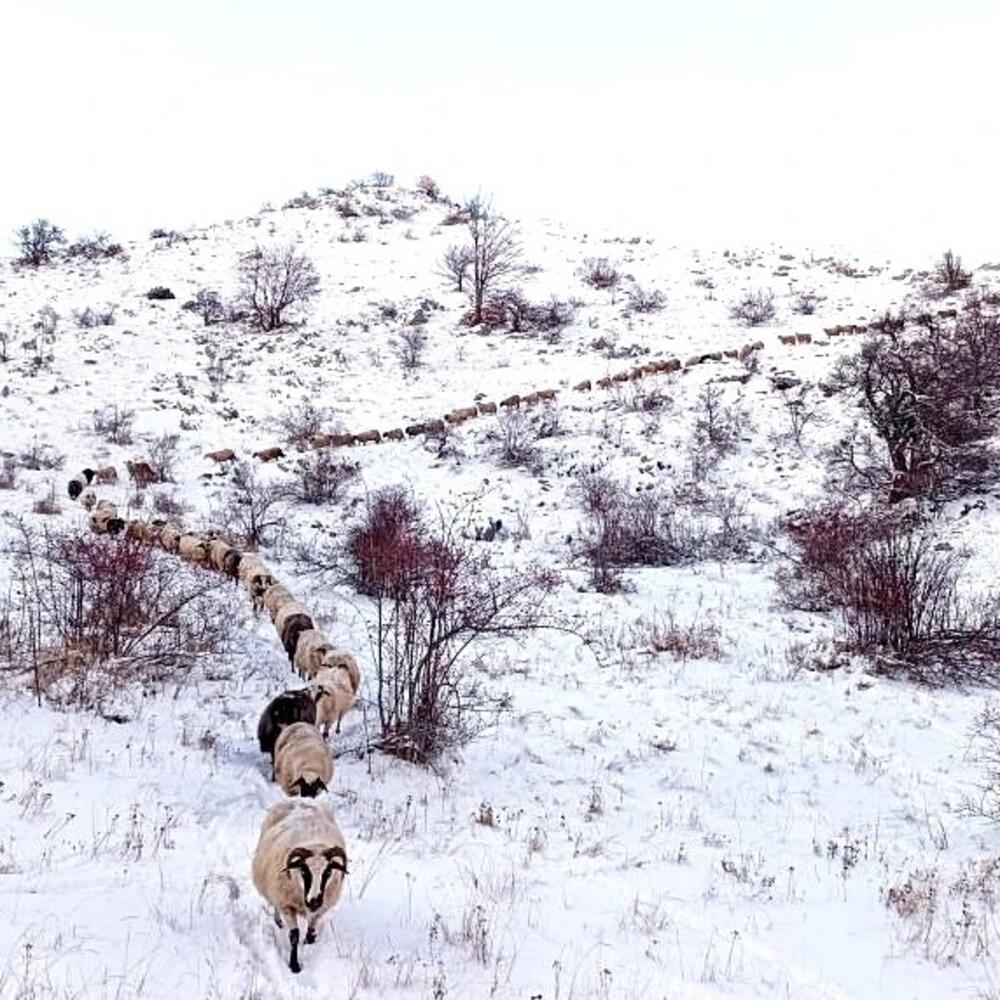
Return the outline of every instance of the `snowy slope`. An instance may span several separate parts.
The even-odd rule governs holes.
[[[574,234],[552,221],[519,221],[526,259],[538,268],[521,282],[531,299],[580,299],[575,321],[559,341],[461,327],[466,299],[435,274],[442,251],[465,234],[440,223],[447,209],[404,190],[355,192],[359,207],[413,209],[411,219],[339,218],[331,196],[317,209],[286,209],[191,232],[187,241],[128,244],[126,261],[0,271],[0,329],[12,328],[10,360],[0,366],[1,449],[17,454],[39,441],[67,455],[66,471],[20,472],[21,489],[0,493],[0,511],[23,515],[83,463],[117,464],[142,453],[142,435],[180,432],[181,458],[172,495],[189,505],[188,524],[213,524],[226,474],[202,456],[225,446],[243,455],[282,440],[274,419],[310,398],[348,430],[394,427],[508,393],[558,387],[560,434],[541,441],[533,470],[498,464],[495,417],[468,422],[443,458],[418,439],[350,451],[362,474],[339,509],[290,508],[284,547],[267,554],[371,674],[364,608],[350,594],[294,578],[287,546],[341,526],[368,489],[404,482],[431,508],[474,498],[479,512],[520,528],[494,548],[501,562],[543,561],[565,573],[558,599],[562,616],[594,639],[592,649],[563,632],[490,648],[478,669],[513,705],[496,726],[433,772],[377,755],[359,760],[363,713],[344,720],[333,799],[352,859],[347,891],[298,978],[287,972],[285,944],[252,886],[248,865],[264,810],[279,799],[253,737],[260,708],[294,679],[269,627],[237,602],[235,652],[183,684],[123,698],[121,722],[38,707],[18,684],[0,686],[0,912],[0,997],[113,997],[632,998],[924,998],[989,995],[995,981],[992,899],[974,901],[973,926],[944,890],[933,922],[916,929],[886,906],[882,895],[914,871],[939,869],[943,886],[997,847],[995,831],[958,813],[978,774],[966,757],[969,726],[985,694],[929,690],[865,675],[858,665],[823,673],[797,670],[788,648],[829,634],[825,619],[780,608],[765,548],[752,561],[633,572],[625,594],[592,594],[566,540],[579,530],[574,485],[579,472],[600,467],[629,485],[685,483],[698,391],[707,381],[746,373],[733,359],[647,379],[670,398],[662,412],[637,412],[626,389],[572,394],[566,387],[654,358],[765,343],[756,375],[720,384],[751,416],[739,448],[716,472],[722,492],[743,500],[762,527],[822,490],[821,447],[853,418],[828,400],[802,451],[774,438],[786,418],[769,376],[782,371],[815,383],[857,339],[823,337],[824,326],[865,321],[917,294],[925,261],[858,260],[823,248],[678,248],[659,234]],[[316,261],[324,289],[302,326],[271,335],[202,323],[179,306],[203,286],[231,294],[237,254],[266,242],[295,242]],[[648,624],[666,617],[719,629],[721,656],[682,662],[648,651]],[[576,274],[584,259],[603,256],[668,301],[662,312],[629,316],[625,295],[592,290]],[[994,497],[946,526],[950,539],[976,545],[976,570],[985,585],[995,573]],[[90,412],[111,402],[136,409],[136,444],[110,447],[92,432]],[[430,343],[425,367],[406,374],[395,359],[391,339],[421,306]],[[744,291],[768,287],[777,294],[777,321],[750,332],[729,319],[729,305]],[[62,315],[50,365],[34,372],[24,343],[43,305]],[[77,330],[71,310],[119,303],[116,326]],[[794,316],[789,303],[803,289],[825,296],[814,316]],[[793,331],[814,333],[814,343],[787,347],[778,338]],[[63,500],[61,522],[85,524],[84,511]],[[210,354],[225,358],[225,383],[208,378]],[[178,298],[149,302],[145,291],[168,285]],[[289,475],[281,462],[261,469],[268,479]],[[101,493],[125,502],[126,482]]]

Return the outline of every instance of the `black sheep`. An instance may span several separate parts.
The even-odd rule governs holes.
[[[282,692],[276,696],[266,707],[259,720],[257,734],[261,752],[273,755],[275,744],[282,730],[293,723],[302,722],[316,724],[316,706],[312,696],[307,688]]]

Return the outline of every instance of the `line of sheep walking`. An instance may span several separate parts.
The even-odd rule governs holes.
[[[239,582],[258,610],[266,608],[287,657],[308,686],[282,692],[272,699],[261,714],[256,735],[261,752],[271,755],[271,776],[288,798],[271,808],[264,818],[252,863],[253,884],[272,908],[277,925],[288,930],[290,950],[289,967],[295,973],[301,971],[299,945],[314,943],[322,920],[340,898],[348,868],[346,843],[327,798],[319,798],[330,789],[334,774],[334,760],[326,741],[333,725],[339,733],[342,718],[355,704],[361,677],[355,657],[331,643],[316,626],[310,613],[256,554],[245,554],[220,537],[189,532],[168,521],[123,520],[112,501],[94,498],[91,483],[116,481],[106,471],[85,469],[70,479],[67,492],[90,512],[90,528],[97,534],[116,535],[122,533],[138,542],[159,547],[191,563],[223,574]]]
[[[497,402],[487,401],[453,409],[442,418],[434,418],[384,431],[371,429],[358,433],[316,433],[304,444],[298,446],[298,450],[316,450],[403,441],[407,438],[443,434],[450,427],[455,427],[475,418],[556,401],[558,389],[548,388],[524,394],[513,394]],[[656,359],[596,380],[584,380],[572,386],[574,392],[588,392],[594,389],[610,389],[620,384],[639,380],[648,376],[671,373],[710,361],[721,361],[725,358],[743,359],[765,347],[762,340],[734,348],[692,355],[684,364],[677,358]],[[286,450],[278,445],[254,451],[254,457],[263,462],[271,462],[286,456]],[[206,458],[219,464],[235,461],[238,457],[232,449],[226,448],[206,453]]]

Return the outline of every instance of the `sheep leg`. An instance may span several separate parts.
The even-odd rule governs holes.
[[[273,914],[273,918],[276,924],[281,929],[284,925],[281,915],[278,909],[274,907]]]
[[[299,927],[297,925],[289,930],[290,955],[289,966],[291,972],[296,973],[301,972],[301,967],[298,956],[298,949],[300,937]]]
[[[338,715],[337,720],[335,732],[339,735],[341,730],[342,715]]]
[[[315,943],[317,934],[317,927],[311,922],[305,938],[305,944],[311,944]]]

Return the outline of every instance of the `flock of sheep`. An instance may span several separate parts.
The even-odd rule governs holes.
[[[301,449],[308,447],[315,450],[402,441],[406,438],[444,434],[447,429],[481,416],[495,415],[501,410],[511,410],[555,401],[558,390],[550,388],[523,394],[513,394],[497,402],[479,402],[452,410],[442,418],[434,418],[385,431],[372,429],[358,433],[315,433]],[[651,375],[670,373],[709,361],[721,361],[725,358],[744,359],[765,346],[761,340],[743,346],[693,355],[684,364],[677,358],[656,359],[596,380],[583,380],[572,387],[575,392],[588,392],[595,388],[610,389],[620,384],[636,381]],[[261,461],[269,462],[285,457],[286,451],[279,445],[255,451],[254,457]],[[231,448],[209,452],[205,458],[220,464],[235,461],[238,457]],[[129,473],[135,479],[134,465],[141,472],[145,463],[130,463]]]
[[[96,497],[95,486],[118,482],[115,468],[85,469],[69,481],[68,494],[90,512],[90,527],[96,534],[122,534],[143,544],[154,545],[189,562],[226,575],[240,582],[257,609],[266,608],[287,656],[307,686],[278,694],[266,707],[259,720],[257,735],[261,752],[271,756],[272,778],[288,797],[267,812],[251,867],[256,888],[273,907],[277,925],[289,929],[290,970],[300,972],[299,944],[314,942],[321,918],[337,903],[347,871],[346,845],[328,801],[317,797],[329,789],[335,766],[326,741],[334,724],[339,733],[341,719],[354,705],[361,680],[357,662],[351,654],[335,647],[316,626],[310,613],[274,575],[258,555],[242,553],[220,537],[183,531],[181,526],[165,521],[124,520],[113,502]],[[339,447],[437,434],[475,417],[556,400],[556,389],[547,389],[454,410],[444,417],[385,432],[372,430],[357,434],[316,434],[308,443],[314,448]],[[764,347],[759,341],[741,348],[695,355],[683,365],[677,358],[657,360],[597,380],[593,385],[606,389],[653,374],[666,373],[724,357],[743,358]],[[129,477],[140,487],[155,481],[155,473],[146,461],[127,462]],[[256,457],[267,462],[285,455],[277,446],[257,452]],[[237,458],[230,448],[206,456],[220,464]],[[592,383],[588,379],[574,386],[575,392],[591,391]]]
[[[260,751],[271,756],[272,777],[288,797],[266,813],[252,864],[253,881],[259,892],[273,907],[276,924],[289,930],[291,972],[300,972],[299,944],[314,942],[321,919],[338,901],[347,871],[346,844],[328,801],[316,798],[329,789],[335,766],[326,741],[333,724],[339,733],[341,719],[355,704],[361,676],[353,655],[335,647],[316,626],[311,615],[256,554],[244,554],[223,539],[184,531],[180,526],[164,521],[123,520],[112,502],[95,497],[93,484],[114,482],[118,477],[111,467],[99,470],[85,469],[69,481],[67,493],[90,511],[90,527],[96,534],[124,535],[141,543],[159,547],[188,561],[238,580],[258,609],[266,608],[288,658],[308,686],[278,694],[261,713],[257,732]]]

